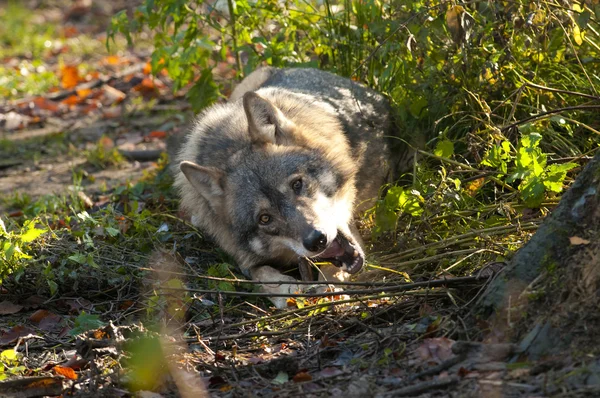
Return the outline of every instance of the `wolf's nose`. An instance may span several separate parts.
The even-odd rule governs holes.
[[[303,244],[306,249],[312,252],[317,252],[321,251],[325,249],[327,245],[327,239],[325,235],[320,231],[314,230],[303,240]]]

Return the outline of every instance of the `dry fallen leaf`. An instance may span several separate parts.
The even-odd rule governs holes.
[[[590,241],[577,236],[574,236],[569,238],[571,246],[572,245],[586,245],[590,243]]]
[[[82,100],[81,98],[76,95],[72,95],[68,97],[61,101],[61,103],[69,106],[73,106],[79,104]]]
[[[166,132],[162,131],[151,131],[148,136],[149,138],[162,139],[166,138],[167,134]]]
[[[92,92],[92,90],[87,88],[82,88],[84,89],[80,89],[76,90],[77,96],[78,96],[82,99],[83,99],[89,96]]]
[[[115,55],[111,55],[106,57],[103,59],[103,62],[109,65],[118,65],[122,63],[122,61],[120,57]]]
[[[68,89],[74,88],[78,83],[80,79],[77,67],[72,65],[66,65],[61,68],[61,83],[63,88]]]
[[[47,310],[41,309],[32,314],[29,318],[29,320],[33,323],[38,324],[42,321],[41,320],[49,316],[54,314]]]
[[[13,314],[18,312],[23,308],[21,305],[17,305],[9,301],[4,301],[0,302],[0,315],[4,315]]]
[[[117,104],[124,100],[126,98],[126,94],[123,92],[109,85],[104,85],[103,89],[105,96],[105,101],[103,101],[104,105],[108,105]]]
[[[59,109],[58,104],[45,98],[41,97],[38,97],[32,100],[32,101],[35,107],[36,107],[43,110],[47,110],[53,112],[57,112]]]
[[[68,26],[63,29],[63,34],[65,38],[71,38],[77,36],[79,33],[78,29],[76,27],[72,26]]]
[[[49,332],[53,332],[58,331],[63,328],[62,321],[62,317],[58,315],[54,314],[50,314],[50,315],[42,319],[39,323],[38,327],[42,330]]]
[[[17,341],[21,337],[26,336],[30,334],[36,334],[33,330],[28,328],[20,325],[14,327],[5,333],[0,336],[0,345],[6,345],[11,344]]]
[[[452,346],[454,341],[444,337],[439,338],[434,338],[424,339],[423,343],[417,348],[416,352],[418,356],[422,361],[427,363],[430,362],[440,363],[448,359],[452,356]]]
[[[78,376],[72,368],[59,366],[55,366],[53,369],[54,373],[58,375],[61,375],[67,378],[73,380],[77,380]]]
[[[297,383],[300,382],[305,382],[310,381],[312,380],[312,376],[309,373],[305,372],[299,372],[293,377],[293,381]]]

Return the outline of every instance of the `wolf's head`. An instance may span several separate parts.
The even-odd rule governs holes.
[[[243,145],[237,142],[237,148],[223,164],[182,161],[179,167],[188,181],[207,203],[211,212],[232,233],[224,234],[234,239],[236,248],[252,253],[253,262],[271,265],[292,262],[299,257],[328,261],[350,273],[359,271],[364,262],[364,255],[358,241],[350,229],[355,191],[354,183],[356,164],[338,121],[330,112],[301,96],[287,97],[279,96],[275,90],[268,100],[253,92],[245,94],[243,100],[245,123],[236,123],[238,131],[232,132],[229,125],[228,136],[242,137]],[[232,247],[231,242],[219,242],[225,247]]]

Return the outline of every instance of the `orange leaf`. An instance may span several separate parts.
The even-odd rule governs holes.
[[[79,33],[78,29],[76,27],[72,26],[67,26],[69,27],[65,27],[63,31],[63,35],[67,38],[69,38],[77,36]]]
[[[111,65],[117,65],[121,63],[121,58],[115,55],[111,55],[106,57],[105,56],[104,61],[105,63]]]
[[[81,98],[76,95],[71,95],[60,102],[62,103],[69,106],[73,106],[78,104],[81,102]]]
[[[92,90],[90,89],[85,88],[83,89],[76,90],[77,96],[78,96],[83,99],[89,96],[92,92]]]
[[[97,103],[93,103],[86,106],[81,109],[81,111],[83,114],[87,114],[94,110],[98,109],[98,107]]]
[[[73,380],[77,380],[78,376],[72,368],[66,367],[56,366],[52,369],[57,375],[61,375],[67,378]]]
[[[293,377],[293,381],[297,383],[300,382],[305,382],[310,381],[312,380],[312,376],[309,373],[305,372],[299,372]]]
[[[477,193],[484,184],[485,180],[482,176],[482,178],[477,179],[467,184],[466,189],[468,195],[472,197]]]
[[[56,112],[60,109],[59,108],[57,104],[45,98],[41,97],[38,97],[32,100],[33,104],[40,109],[47,110],[52,112]]]
[[[150,74],[151,74],[152,70],[151,64],[148,62],[144,65],[143,69],[143,73],[147,75]]]
[[[47,310],[40,309],[33,313],[29,318],[30,321],[37,324],[42,320],[47,317],[54,314]]]
[[[77,67],[72,65],[66,65],[61,68],[61,81],[63,88],[68,89],[72,88],[76,86],[80,79]]]
[[[107,333],[104,331],[100,329],[93,331],[93,336],[94,338],[99,340],[103,339],[107,339],[109,337]]]
[[[167,135],[166,132],[162,131],[153,131],[147,136],[150,138],[162,139],[166,138]]]
[[[141,83],[140,83],[133,88],[136,91],[150,93],[148,92],[153,92],[157,89],[153,80],[149,78],[144,78]]]
[[[100,77],[100,73],[98,71],[94,71],[89,73],[85,76],[85,80],[88,81],[99,78]]]

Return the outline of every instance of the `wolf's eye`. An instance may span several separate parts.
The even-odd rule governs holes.
[[[299,194],[302,188],[303,184],[302,179],[300,178],[295,180],[294,180],[291,185],[291,186],[293,190],[296,194]]]
[[[271,216],[270,216],[267,214],[261,214],[259,217],[259,223],[263,225],[266,225],[270,223],[271,221]]]

